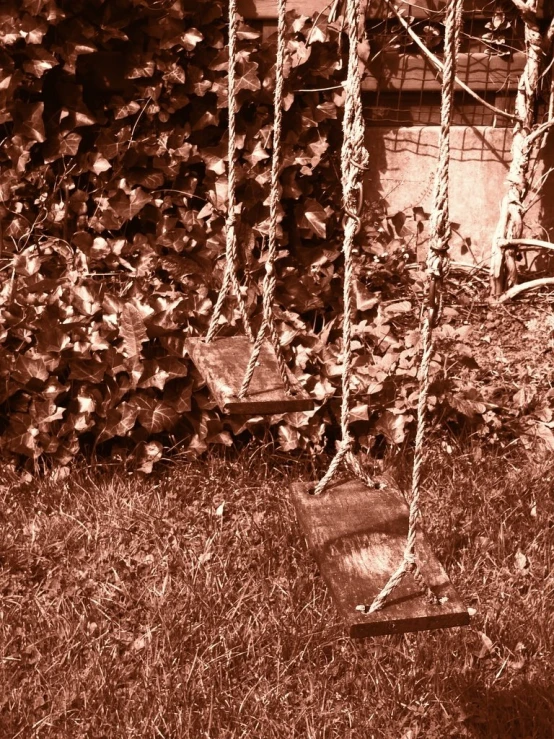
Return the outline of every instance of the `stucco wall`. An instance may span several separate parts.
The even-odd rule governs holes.
[[[451,219],[456,226],[451,243],[451,253],[454,258],[466,261],[487,262],[490,251],[490,245],[498,218],[500,201],[505,190],[505,180],[510,159],[511,130],[504,128],[458,126],[451,130]],[[367,143],[371,159],[366,191],[369,200],[384,199],[390,216],[402,211],[408,219],[413,218],[412,207],[421,206],[428,214],[432,208],[433,182],[437,164],[439,128],[434,126],[390,129],[368,128]],[[550,176],[542,196],[527,217],[528,235],[554,240],[554,176]],[[537,164],[536,173],[538,178],[545,168],[554,166],[554,135],[549,137],[543,161]],[[418,239],[423,250],[424,235]]]

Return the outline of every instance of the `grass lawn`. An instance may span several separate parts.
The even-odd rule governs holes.
[[[145,478],[80,470],[66,480],[18,483],[4,472],[0,489],[0,737],[174,738],[305,737],[309,739],[392,737],[400,739],[459,737],[554,737],[554,622],[552,560],[554,533],[553,476],[551,464],[519,454],[468,446],[462,449],[436,446],[428,462],[425,502],[428,537],[473,616],[470,628],[351,641],[340,622],[296,524],[287,489],[290,480],[308,479],[308,464],[287,462],[260,448],[175,465],[156,476]]]

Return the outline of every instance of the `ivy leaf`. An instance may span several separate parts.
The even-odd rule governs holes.
[[[240,40],[254,40],[260,38],[260,32],[243,22],[239,26],[237,33],[237,38]]]
[[[162,172],[145,169],[138,169],[136,170],[130,170],[127,179],[130,184],[140,185],[152,190],[163,187],[166,178]],[[143,204],[150,203],[152,199],[149,195],[149,200]],[[139,197],[137,193],[136,204],[139,202]],[[144,195],[148,195],[145,192]]]
[[[43,152],[45,162],[50,163],[64,156],[75,156],[77,155],[82,138],[79,134],[73,131],[64,133],[58,132],[55,137],[49,138],[45,145]]]
[[[351,423],[355,421],[369,421],[369,408],[367,404],[358,404],[351,409],[349,413],[349,420]]]
[[[23,63],[23,69],[27,72],[38,78],[42,77],[44,73],[48,71],[59,64],[57,58],[42,46],[32,46],[27,49],[27,58]]]
[[[91,360],[75,359],[70,364],[70,373],[69,378],[73,380],[78,380],[90,382],[96,384],[101,384],[104,380],[107,367],[104,362],[96,360]]]
[[[515,394],[513,397],[513,401],[517,408],[521,410],[527,410],[532,404],[536,394],[536,389],[532,387],[528,386],[522,386]]]
[[[406,439],[406,426],[413,418],[409,415],[401,413],[393,413],[389,410],[385,410],[381,417],[377,422],[375,426],[375,431],[383,434],[388,441],[393,444],[400,444]]]
[[[176,411],[169,403],[147,396],[138,396],[135,400],[138,410],[138,422],[150,433],[159,433],[173,428],[178,421],[180,416]]]
[[[146,360],[144,363],[144,370],[141,378],[139,382],[139,387],[144,388],[156,387],[160,390],[163,390],[168,381],[185,376],[189,373],[186,363],[175,357],[165,357],[160,359]]]
[[[123,402],[116,408],[110,410],[107,416],[105,424],[99,436],[99,441],[105,441],[116,436],[126,436],[133,428],[138,416],[139,410],[134,403],[127,402]]]
[[[245,90],[251,92],[255,92],[261,88],[261,83],[257,73],[259,64],[248,60],[248,52],[243,51],[238,53],[237,58],[237,69],[235,89],[235,93]]]
[[[72,300],[72,304],[81,315],[90,317],[101,311],[102,307],[89,287],[83,285],[73,288]]]
[[[90,170],[98,175],[111,169],[112,165],[101,153],[97,152],[92,154],[90,158]]]
[[[313,46],[309,45],[306,45],[305,41],[299,40],[291,40],[288,44],[290,64],[293,69],[306,63],[309,59],[311,55]]]
[[[193,386],[192,382],[184,383],[186,382],[184,380],[173,382],[165,388],[163,397],[164,401],[173,407],[177,413],[181,415],[190,412],[192,407],[191,398],[192,398]]]
[[[19,354],[15,361],[12,373],[12,378],[16,381],[24,385],[35,379],[41,383],[47,381],[50,374],[45,362],[43,358],[33,358],[23,354]]]
[[[297,429],[287,425],[280,425],[278,429],[279,441],[280,448],[285,452],[293,451],[299,448],[300,435]]]
[[[13,119],[14,117],[14,133],[32,141],[40,143],[44,142],[46,138],[45,128],[43,119],[44,107],[44,102],[26,103],[17,102],[14,108]]]
[[[198,29],[194,28],[189,28],[181,37],[181,42],[184,49],[188,51],[193,51],[199,42],[203,41],[204,36]]]
[[[132,189],[128,196],[122,190],[118,191],[117,195],[109,199],[110,205],[115,213],[123,223],[135,217],[142,209],[146,205],[152,201],[152,196],[144,191],[140,187]]]
[[[547,424],[540,422],[536,421],[529,427],[533,430],[528,436],[533,436],[540,438],[550,452],[554,451],[554,434]]]
[[[33,426],[33,418],[28,414],[14,414],[10,420],[8,428],[4,433],[2,437],[2,445],[11,451],[24,456],[32,458],[36,458],[40,455],[41,451],[37,443],[38,429]]]
[[[253,167],[259,162],[269,158],[269,154],[268,153],[259,141],[258,141],[252,152],[244,155],[244,157]]]
[[[412,312],[412,304],[406,300],[396,301],[384,307],[383,310],[384,315],[388,318]]]
[[[326,211],[321,204],[314,199],[310,198],[307,198],[303,209],[303,213],[299,226],[308,228],[321,238],[326,238],[327,232],[327,215]]]
[[[452,394],[449,398],[451,406],[460,413],[468,417],[473,417],[478,414],[484,414],[488,407],[481,401],[477,399],[469,397],[461,393],[457,394]]]
[[[115,120],[120,120],[130,116],[134,115],[140,111],[141,105],[136,101],[126,101],[120,97],[113,97],[111,103],[111,107],[114,111],[114,116]]]
[[[360,280],[356,280],[354,284],[354,289],[356,301],[356,309],[363,312],[373,309],[380,301],[379,295],[371,293],[368,289]]]
[[[127,59],[127,69],[125,73],[125,78],[130,79],[149,78],[153,76],[156,70],[156,65],[150,55],[137,55]]]
[[[13,266],[16,274],[23,275],[28,277],[36,274],[40,270],[41,264],[41,260],[38,254],[29,250],[15,256],[13,262]]]

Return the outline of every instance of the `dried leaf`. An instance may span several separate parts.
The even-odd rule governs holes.
[[[120,321],[119,334],[122,340],[122,346],[123,352],[126,357],[137,357],[141,355],[142,351],[142,344],[148,340],[147,332],[142,315],[138,309],[133,305],[129,303],[125,303],[121,312]]]
[[[520,549],[519,548],[514,557],[515,565],[516,569],[521,572],[525,572],[529,570],[530,564],[528,559],[524,553]]]
[[[491,639],[483,632],[478,632],[481,639],[481,645],[480,650],[476,653],[477,659],[481,660],[489,656],[493,649],[494,645]]]
[[[154,464],[162,458],[163,446],[160,442],[152,441],[147,443],[143,442],[140,443],[135,451],[134,456],[137,463],[137,470],[146,474],[150,474],[152,472]]]

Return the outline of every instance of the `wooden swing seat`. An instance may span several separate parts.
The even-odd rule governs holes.
[[[319,496],[312,495],[314,484],[295,483],[291,487],[292,498],[299,522],[340,615],[349,624],[351,637],[358,638],[468,625],[470,615],[458,597],[443,568],[432,552],[422,533],[418,532],[416,555],[420,572],[440,600],[440,604],[433,604],[409,572],[391,594],[382,609],[373,613],[366,613],[356,607],[370,605],[402,562],[408,529],[408,507],[402,494],[393,481],[381,478],[387,487],[374,490],[356,478],[330,486]]]
[[[288,394],[282,382],[275,352],[269,340],[263,343],[257,365],[245,398],[239,399],[238,394],[242,384],[252,349],[252,345],[247,336],[239,335],[231,337],[221,337],[207,344],[202,338],[191,338],[186,341],[185,346],[194,364],[205,381],[219,408],[226,413],[251,415],[280,413],[313,410],[314,402],[292,373],[287,369],[292,391]]]

